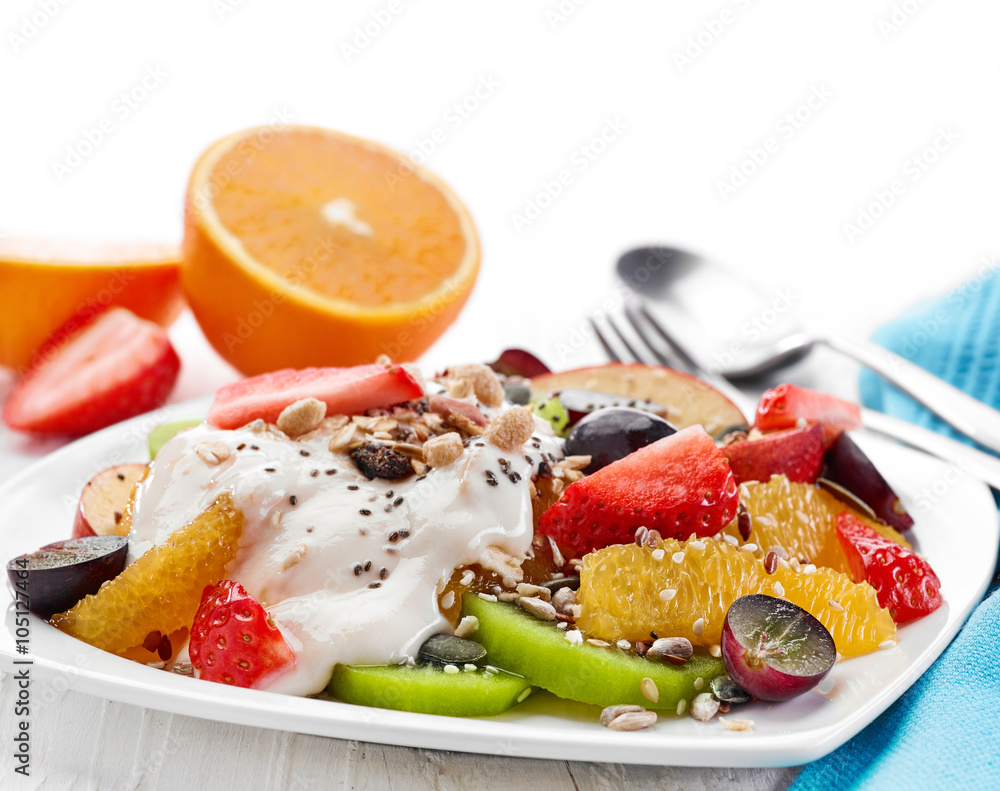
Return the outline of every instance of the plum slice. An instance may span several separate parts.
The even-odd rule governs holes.
[[[754,594],[738,598],[728,609],[722,636],[722,653],[727,670],[734,681],[748,693],[762,700],[781,701],[797,696],[813,688],[828,674],[836,659],[836,648],[830,633],[814,616],[791,602],[762,594]]]
[[[36,551],[10,560],[7,565],[7,575],[14,589],[27,595],[30,611],[46,619],[70,608],[87,595],[96,593],[103,583],[117,576],[125,567],[128,548],[128,537],[115,535],[100,535],[76,538],[49,544]]]
[[[898,496],[870,460],[846,433],[840,435],[827,449],[824,459],[823,477],[843,487],[869,506],[878,518],[897,530],[904,531],[912,527],[914,522]]]

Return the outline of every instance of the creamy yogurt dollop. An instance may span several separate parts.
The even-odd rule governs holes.
[[[220,430],[206,423],[177,435],[161,449],[136,493],[129,556],[135,558],[195,518],[226,490],[246,518],[237,556],[228,573],[264,605],[296,653],[296,667],[265,682],[266,689],[297,695],[316,694],[325,687],[335,664],[372,664],[402,661],[415,654],[426,637],[452,628],[438,608],[439,587],[459,566],[477,563],[491,545],[518,558],[528,554],[533,536],[530,478],[544,454],[561,455],[558,442],[539,420],[535,435],[520,452],[508,453],[478,437],[472,439],[462,456],[447,466],[399,481],[368,480],[345,454],[328,451],[329,436],[290,440],[278,431],[251,428]],[[220,463],[208,463],[197,449],[222,445],[230,454]]]

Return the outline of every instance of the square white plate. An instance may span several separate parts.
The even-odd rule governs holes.
[[[596,709],[538,693],[500,718],[460,719],[365,708],[326,700],[301,698],[224,686],[163,672],[105,653],[59,632],[33,615],[30,620],[30,654],[34,677],[62,677],[69,688],[131,704],[220,721],[313,734],[416,747],[516,756],[590,761],[697,766],[775,766],[800,764],[821,757],[848,740],[896,700],[943,651],[985,592],[998,553],[998,513],[987,486],[929,456],[862,435],[858,441],[909,506],[917,523],[911,535],[941,578],[945,605],[928,617],[900,628],[898,646],[837,664],[832,672],[833,688],[825,695],[815,691],[781,704],[752,703],[732,715],[755,721],[752,733],[727,732],[717,721],[702,724],[689,717],[662,716],[654,729],[622,734],[599,726]],[[69,535],[79,493],[92,474],[114,463],[146,460],[145,437],[157,420],[145,415],[87,437],[40,460],[0,488],[0,542],[4,561]],[[0,595],[6,610],[0,636],[0,667],[10,672],[17,658],[13,598],[8,586]],[[173,414],[203,414],[209,402],[204,399],[171,410]]]

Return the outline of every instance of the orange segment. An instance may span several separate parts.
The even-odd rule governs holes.
[[[293,126],[278,129],[246,129],[217,142],[204,153],[192,172],[186,201],[183,285],[186,296],[207,338],[224,358],[248,375],[281,368],[366,363],[385,353],[397,360],[416,359],[459,314],[478,274],[480,255],[478,238],[469,212],[445,183],[421,167],[399,176],[402,155],[373,142],[318,128]]]
[[[873,651],[884,641],[895,637],[895,626],[888,612],[879,606],[875,590],[866,583],[854,583],[849,576],[823,567],[808,575],[779,565],[774,574],[767,574],[761,559],[724,541],[706,540],[685,543],[671,539],[659,542],[656,550],[631,544],[615,545],[586,555],[581,571],[581,583],[578,596],[583,609],[577,625],[590,636],[612,642],[623,638],[630,641],[650,639],[650,631],[662,637],[671,636],[687,637],[694,645],[709,646],[720,643],[725,616],[731,603],[743,595],[758,593],[782,597],[809,611],[829,629],[839,652],[846,658]]]
[[[740,487],[740,499],[751,517],[752,530],[748,542],[758,545],[758,557],[777,546],[783,547],[789,557],[851,575],[850,565],[838,539],[835,527],[836,516],[843,511],[849,511],[867,525],[888,538],[908,547],[909,543],[893,528],[878,523],[858,513],[827,491],[810,484],[790,482],[784,475],[773,476],[769,482],[745,484]],[[723,531],[739,540],[738,526],[734,522]]]
[[[167,327],[184,307],[180,289],[180,251],[175,245],[132,243],[57,242],[26,238],[0,238],[0,365],[21,369],[27,365],[33,352],[52,334],[73,317],[89,318],[95,312],[111,305],[123,306],[143,318]]]
[[[185,527],[176,531],[163,543],[151,548],[95,594],[87,596],[69,610],[53,617],[52,622],[56,627],[94,646],[113,653],[122,653],[142,643],[148,633],[155,630],[165,635],[190,625],[198,608],[203,588],[224,578],[226,567],[235,557],[243,526],[243,514],[233,506],[231,496],[227,493]]]

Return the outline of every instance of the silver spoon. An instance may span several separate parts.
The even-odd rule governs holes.
[[[794,307],[795,295],[788,289],[778,289],[769,294],[763,293],[759,285],[692,253],[678,248],[649,246],[630,250],[620,257],[616,266],[618,277],[646,299],[653,313],[668,315],[673,333],[684,338],[692,356],[712,373],[733,380],[760,375],[803,358],[816,344],[823,344],[865,365],[961,432],[995,451],[1000,451],[1000,413],[917,366],[870,341],[805,332],[797,323]],[[711,294],[730,293],[737,297],[722,310],[706,311]]]

